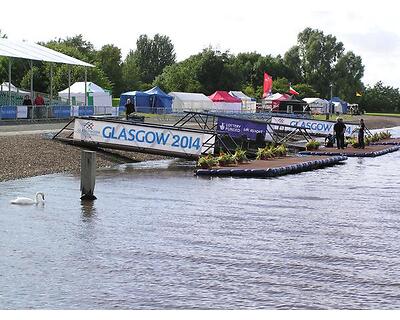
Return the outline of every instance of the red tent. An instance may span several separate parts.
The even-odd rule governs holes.
[[[227,91],[217,91],[208,97],[214,102],[222,102],[235,103],[239,103],[243,102],[239,99],[230,95]]]
[[[289,100],[290,99],[290,95],[286,94],[283,94],[282,96],[276,99],[272,100],[272,111],[276,111],[280,108],[279,107],[281,101]]]

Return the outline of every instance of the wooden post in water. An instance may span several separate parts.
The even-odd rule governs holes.
[[[81,200],[93,200],[98,199],[94,195],[95,182],[96,174],[96,154],[94,151],[90,151],[82,150],[81,153],[81,187],[80,185],[81,193]]]

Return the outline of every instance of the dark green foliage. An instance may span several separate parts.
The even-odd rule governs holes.
[[[177,63],[173,44],[168,36],[157,34],[152,38],[142,34],[137,40],[135,50],[131,50],[122,62],[121,50],[113,44],[107,44],[97,51],[91,42],[84,39],[82,35],[48,41],[40,44],[87,62],[94,64],[96,68],[87,68],[88,80],[112,91],[114,96],[118,96],[122,92],[134,90],[145,90],[157,84],[165,91],[201,92],[208,95],[217,90],[241,90],[250,96],[260,99],[263,93],[263,76],[265,71],[273,77],[273,91],[284,93],[289,91],[289,82],[299,94],[298,98],[313,97],[330,98],[330,83],[334,94],[351,103],[357,103],[369,112],[400,112],[400,90],[380,83],[365,88],[361,80],[364,72],[364,66],[361,58],[350,51],[346,52],[343,44],[332,35],[325,35],[321,30],[307,28],[298,34],[297,43],[282,56],[262,55],[256,52],[247,52],[234,55],[228,51],[224,52],[210,48]],[[71,83],[84,80],[84,67],[53,64],[54,92],[65,89],[68,85],[68,69],[71,68]],[[30,62],[22,59],[12,59],[12,83],[24,89],[30,89]],[[34,91],[50,92],[50,64],[35,61],[34,66]],[[8,58],[0,56],[0,82],[8,81]],[[363,97],[356,97],[355,92],[363,92]],[[0,38],[7,37],[0,28]]]
[[[383,112],[396,113],[400,112],[400,93],[399,88],[394,88],[390,86],[384,86],[382,82],[378,82],[372,87],[368,86],[365,90],[360,100],[359,104],[366,109],[367,112]]]

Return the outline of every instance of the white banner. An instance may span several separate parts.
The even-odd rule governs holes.
[[[308,129],[308,132],[312,134],[319,134],[323,135],[334,134],[333,130],[334,122],[313,120],[311,119],[289,118],[285,117],[272,117],[271,122],[273,124],[280,124],[287,125],[296,126]],[[351,136],[354,129],[358,128],[358,125],[350,124],[346,123],[346,127],[345,136]],[[292,131],[292,128],[286,128],[285,131]],[[274,126],[273,125],[274,129],[278,129],[278,126]]]
[[[17,106],[17,118],[27,118],[28,116],[28,110],[27,106]]]
[[[73,140],[106,143],[117,145],[122,145],[147,149],[167,151],[187,155],[199,155],[206,151],[207,147],[202,146],[207,141],[207,145],[214,144],[216,138],[212,135],[194,132],[183,131],[171,129],[156,128],[134,124],[117,123],[95,120],[75,119]],[[210,148],[206,153],[213,153],[214,149]]]

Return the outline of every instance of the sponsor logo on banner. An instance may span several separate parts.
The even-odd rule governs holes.
[[[300,127],[308,129],[308,132],[316,134],[327,135],[333,133],[333,127],[335,123],[326,121],[316,121],[308,119],[289,118],[283,117],[272,117],[271,122],[273,123],[282,124]],[[353,131],[359,126],[346,123],[346,129],[345,133],[347,136],[351,136]],[[276,125],[273,129],[279,129]],[[291,128],[287,128],[288,131],[291,131]]]
[[[209,134],[151,127],[121,123],[114,123],[102,121],[79,119],[75,119],[74,132],[73,138],[76,140],[92,142],[98,142],[135,147],[139,148],[166,151],[188,155],[199,155],[204,152],[213,153],[213,148],[208,149],[203,144],[207,142],[207,145],[213,145],[215,141],[215,137]]]
[[[256,140],[257,133],[258,134],[266,135],[267,131],[267,124],[263,123],[256,122],[248,120],[237,119],[222,117],[218,117],[217,128],[217,133],[226,133],[232,137],[237,138],[244,136],[251,140]]]

